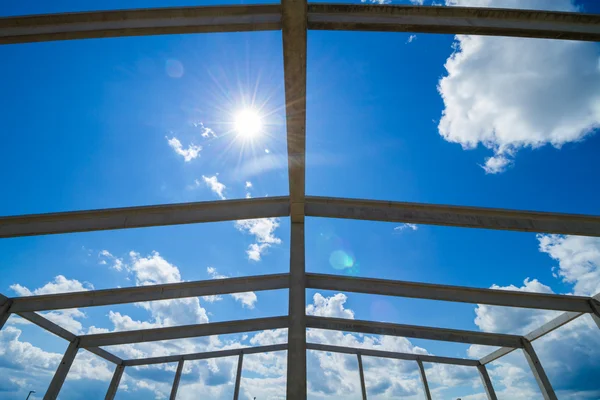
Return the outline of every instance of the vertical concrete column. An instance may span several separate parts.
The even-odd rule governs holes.
[[[290,275],[289,302],[288,354],[287,375],[287,400],[306,400],[306,319],[305,309],[306,307],[306,297],[305,288],[306,284],[305,273],[305,250],[304,223],[291,222]]]
[[[541,391],[543,396],[545,400],[557,400],[557,397],[549,380],[535,351],[530,341],[524,338],[522,340],[524,346],[523,351],[530,367]]]
[[[108,389],[107,393],[105,397],[105,400],[113,400],[115,396],[123,374],[124,370],[124,365],[117,365],[116,367]]]
[[[239,393],[241,381],[243,362],[243,353],[241,353],[238,358],[238,364],[237,368],[235,384],[234,395],[233,400],[238,400],[239,398]]]
[[[8,299],[4,299],[6,300],[0,305],[0,330],[1,330],[8,319],[10,315],[9,311],[11,304],[12,306],[12,301]],[[1,302],[3,300],[1,299],[0,299]]]
[[[592,318],[600,330],[600,302],[598,299],[600,296],[600,294],[599,294],[595,296],[589,301],[593,310],[593,313],[591,314]],[[0,327],[1,329],[1,324]]]
[[[494,389],[489,375],[487,369],[485,365],[482,364],[477,366],[481,379],[487,395],[488,400],[498,400]]]
[[[417,363],[419,368],[420,374],[424,389],[426,400],[432,400],[432,399],[426,375],[423,364],[421,360],[417,359]]]
[[[184,363],[183,359],[179,361],[178,365],[174,379],[170,396],[170,400],[175,400],[177,395],[178,388],[180,381],[183,367]]]
[[[365,383],[363,366],[361,354],[357,354],[358,363],[360,378],[361,387],[363,400],[367,400],[367,395]]]
[[[63,357],[55,373],[47,391],[43,399],[46,400],[56,400],[72,364],[79,349],[79,338],[75,338],[69,345],[63,356]]]

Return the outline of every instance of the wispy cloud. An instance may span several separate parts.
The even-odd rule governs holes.
[[[414,224],[408,223],[404,223],[394,228],[394,232],[397,233],[408,229],[411,230],[415,231],[418,230],[418,226]]]
[[[226,187],[224,184],[218,181],[217,175],[211,176],[209,177],[202,175],[202,178],[205,183],[219,198],[223,200],[226,199],[226,198],[223,193],[225,191]],[[196,185],[200,184],[199,183],[196,179]]]
[[[198,157],[203,147],[195,145],[192,142],[187,149],[184,149],[182,143],[175,137],[170,138],[165,137],[168,141],[169,146],[178,154],[183,157],[185,162],[189,162],[194,159]]]
[[[406,44],[407,44],[411,43],[417,39],[417,35],[413,34],[409,36],[406,42]]]
[[[256,261],[260,261],[263,253],[272,245],[281,243],[281,239],[275,236],[275,231],[279,225],[279,218],[264,218],[260,219],[240,220],[235,222],[235,225],[238,230],[255,236],[256,242],[249,246],[246,252],[250,260]]]

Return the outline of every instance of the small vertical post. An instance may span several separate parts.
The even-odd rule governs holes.
[[[175,400],[177,395],[178,387],[180,382],[184,361],[185,360],[181,359],[178,364],[178,365],[174,379],[170,396],[170,400]]]
[[[357,353],[358,364],[360,377],[360,381],[362,393],[362,396],[363,400],[367,400],[367,395],[365,383],[363,366],[361,354]]]
[[[487,395],[488,400],[498,400],[490,378],[489,374],[485,365],[481,364],[476,366],[478,370],[484,387]]]
[[[241,379],[242,372],[243,358],[243,352],[239,354],[238,360],[238,364],[237,368],[235,384],[234,395],[233,400],[238,400],[239,398],[239,394]]]
[[[306,295],[304,222],[291,222],[290,253],[289,319],[288,338],[287,377],[287,400],[306,400],[306,387],[307,383],[306,360]]]
[[[432,400],[432,399],[424,367],[422,361],[419,359],[417,359],[417,363],[419,368],[420,374],[424,389],[426,400]]]
[[[123,365],[117,365],[116,367],[108,389],[105,398],[105,400],[114,400],[114,398],[118,389],[124,370],[125,366]]]
[[[557,397],[551,384],[534,349],[530,341],[525,338],[522,338],[523,346],[524,344],[523,351],[530,367],[537,382],[541,392],[545,400],[557,400]]]
[[[63,357],[55,373],[47,391],[44,397],[44,400],[56,400],[72,364],[79,349],[79,338],[75,338],[69,345],[63,356]]]
[[[12,300],[5,298],[5,300],[0,307],[0,330],[1,330],[8,319],[10,315],[10,314],[9,310],[12,304]],[[0,297],[0,301],[2,300]]]

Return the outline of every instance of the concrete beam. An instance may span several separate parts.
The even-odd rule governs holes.
[[[80,336],[80,346],[84,348],[146,342],[177,339],[235,333],[266,330],[271,329],[286,328],[288,323],[288,318],[283,316],[281,317],[273,317],[231,321],[159,328],[105,333]]]
[[[564,234],[590,236],[600,236],[600,216],[535,212],[474,207],[452,206],[429,204],[321,197],[307,196],[305,207],[306,216],[394,222],[475,228]],[[442,9],[445,7],[436,7]]]
[[[330,4],[309,3],[308,29],[331,30],[405,32],[507,36],[572,40],[600,41],[600,15],[528,10],[459,7],[411,6],[388,5]]]
[[[287,343],[282,344],[253,347],[240,348],[216,351],[179,355],[165,356],[148,358],[127,360],[123,361],[123,365],[128,366],[135,366],[155,364],[160,364],[172,362],[177,362],[181,360],[187,361],[227,357],[240,355],[241,354],[254,354],[287,350]]]
[[[276,30],[281,29],[280,5],[263,5],[213,6],[141,9],[53,14],[0,18],[0,44],[6,44],[76,39],[175,34],[195,33]]]
[[[307,0],[282,0],[281,4],[284,77],[285,91],[289,181],[289,185],[292,222],[304,222],[305,172],[306,124],[306,81],[307,35]]]
[[[124,371],[125,366],[123,365],[117,365],[116,367],[108,389],[107,393],[105,397],[105,400],[114,400],[117,391]]]
[[[335,275],[314,274],[310,272],[307,276],[307,288],[371,294],[447,301],[515,307],[555,310],[562,311],[573,311],[591,313],[593,309],[590,303],[590,297],[531,293],[504,290],[488,289],[400,281],[366,278],[360,278]]]
[[[123,362],[123,360],[117,356],[103,349],[98,347],[94,348],[90,348],[84,349],[100,357],[117,365],[121,365]]]
[[[289,284],[289,274],[275,274],[233,278],[208,280],[123,288],[54,294],[12,298],[11,313],[77,308],[162,300],[179,298],[226,294],[253,291],[273,290],[287,288]]]
[[[306,316],[305,311],[306,303],[305,260],[304,223],[291,222],[290,270],[289,311],[288,316],[289,320],[288,339],[287,376],[287,399],[294,400],[305,400],[307,388],[306,350]]]
[[[423,339],[464,343],[493,346],[514,347],[523,347],[520,336],[512,335],[450,329],[408,325],[385,323],[369,321],[343,319],[311,316],[307,316],[307,327],[311,328],[342,331],[359,333],[395,336]]]
[[[424,389],[426,400],[432,400],[432,399],[427,379],[425,371],[423,364],[421,360],[417,360],[418,367],[419,369],[422,382]]]
[[[485,365],[478,365],[477,368],[485,390],[488,400],[498,400],[489,375],[487,369]]]
[[[177,393],[181,377],[182,371],[184,364],[184,360],[180,360],[178,364],[178,365],[174,379],[172,386],[170,397],[170,400],[176,400]]]
[[[119,208],[97,210],[0,217],[0,238],[106,230],[135,228],[236,220],[288,216],[290,208],[288,197],[267,197],[263,198],[173,204]]]
[[[367,400],[367,394],[365,382],[363,366],[361,354],[359,353],[358,352],[357,356],[359,372],[360,380],[361,387],[362,397],[363,400]]]
[[[3,296],[2,295],[3,299],[0,299],[2,302],[0,305],[0,331],[10,316],[9,308],[10,309],[12,305],[12,300]]]
[[[242,374],[243,362],[243,353],[240,353],[238,357],[238,362],[235,381],[234,392],[233,400],[238,400],[239,398],[240,387]]]
[[[427,355],[404,353],[377,350],[361,348],[354,348],[330,345],[311,343],[307,343],[307,349],[327,352],[349,354],[360,354],[364,356],[386,358],[403,360],[429,362],[454,365],[473,366],[480,365],[478,360],[465,359]]]
[[[79,341],[76,337],[69,345],[63,356],[63,357],[50,383],[49,387],[44,396],[43,400],[56,400],[59,394],[65,379],[76,356],[79,349]]]
[[[534,376],[542,394],[545,400],[558,400],[553,388],[531,343],[528,339],[523,339],[523,352],[531,369]]]

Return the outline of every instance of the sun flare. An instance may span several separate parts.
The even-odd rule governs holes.
[[[252,109],[245,109],[240,111],[235,115],[234,124],[235,131],[240,135],[246,138],[254,137],[261,133],[263,125],[261,117],[257,111]]]

